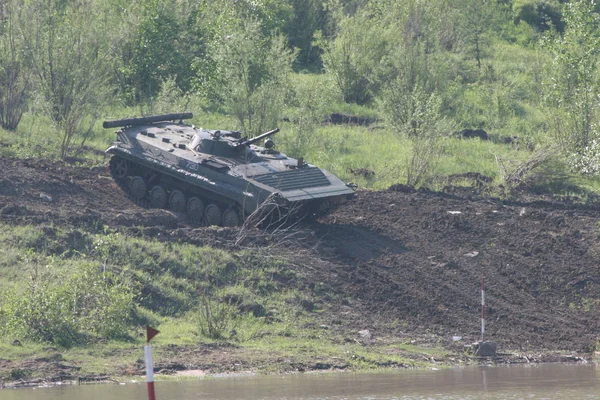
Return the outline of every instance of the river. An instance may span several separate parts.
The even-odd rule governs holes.
[[[255,376],[215,377],[190,380],[156,382],[156,400],[226,400],[251,399],[314,400],[318,399],[335,400],[473,400],[479,399],[494,400],[571,400],[600,399],[600,366],[585,365],[544,364],[533,365],[452,368],[433,371],[409,370],[381,373],[320,373],[268,376]],[[30,389],[10,389],[0,390],[0,400],[115,400],[130,399],[143,400],[147,399],[145,384],[103,384],[98,385],[66,386]]]

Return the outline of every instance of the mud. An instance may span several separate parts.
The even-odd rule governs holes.
[[[591,355],[596,346],[598,333],[600,280],[599,206],[593,202],[581,205],[526,193],[510,201],[480,197],[468,190],[450,190],[446,193],[419,191],[396,184],[387,191],[359,191],[356,200],[317,221],[303,224],[301,233],[280,246],[280,250],[311,268],[299,284],[319,297],[323,325],[354,341],[357,332],[367,328],[372,336],[366,345],[391,338],[442,345],[461,353],[464,345],[478,340],[480,333],[480,283],[485,280],[487,311],[486,338],[499,342],[500,350],[516,356],[504,360],[578,361]],[[106,167],[89,168],[42,160],[19,160],[0,157],[0,221],[7,223],[87,227],[99,230],[106,226],[158,238],[226,248],[263,246],[270,236],[262,231],[231,228],[212,229],[195,226],[181,216],[165,210],[144,209],[131,202],[112,180]],[[229,364],[242,371],[250,367],[241,359]],[[186,369],[213,371],[205,365],[190,364]],[[177,366],[164,366],[168,370],[180,370]],[[297,368],[318,369],[316,365]],[[456,335],[463,340],[452,341]]]

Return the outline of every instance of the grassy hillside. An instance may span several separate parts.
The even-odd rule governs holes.
[[[116,135],[100,126],[103,120],[184,111],[194,112],[193,125],[214,129],[239,129],[252,136],[278,126],[282,130],[274,138],[278,150],[324,168],[366,190],[380,191],[401,183],[420,189],[488,197],[510,202],[536,197],[595,207],[600,185],[599,91],[600,39],[595,5],[584,1],[344,1],[283,0],[247,1],[29,1],[7,0],[0,7],[0,156],[6,166],[21,170],[35,169],[31,176],[17,172],[0,174],[0,330],[5,380],[44,375],[22,360],[62,357],[87,373],[139,372],[135,361],[144,325],[158,326],[166,370],[178,368],[174,357],[180,346],[213,346],[208,370],[220,362],[217,352],[231,347],[230,369],[293,370],[318,369],[318,364],[347,368],[421,365],[422,355],[445,357],[436,340],[424,341],[428,349],[413,347],[422,340],[401,335],[403,320],[382,322],[397,338],[369,349],[359,327],[339,329],[340,311],[331,309],[345,304],[343,292],[331,290],[326,279],[309,278],[327,262],[327,249],[316,257],[310,251],[315,232],[243,232],[190,226],[167,215],[142,212],[113,193],[114,185],[105,179],[108,159],[104,152]],[[163,239],[165,226],[182,233],[185,240]],[[44,203],[44,195],[53,190],[62,203]],[[66,170],[70,176],[85,175],[81,185],[62,177]],[[575,308],[594,308],[595,298],[579,302]],[[99,200],[81,197],[94,192]],[[97,359],[109,360],[105,369]]]
[[[592,96],[600,87],[596,72],[600,39],[595,29],[596,7],[586,2],[483,1],[479,0],[384,2],[274,0],[254,2],[125,1],[107,4],[94,0],[79,3],[45,2],[8,1],[0,20],[1,74],[0,103],[0,137],[3,153],[19,157],[53,157],[99,164],[105,161],[100,155],[113,137],[100,127],[100,120],[192,110],[196,126],[241,130],[252,136],[279,126],[284,129],[277,139],[280,150],[326,168],[366,188],[380,189],[399,182],[416,186],[443,187],[449,176],[476,171],[505,186],[514,186],[513,172],[518,169],[520,179],[533,168],[544,166],[586,176],[586,186],[595,186],[598,162],[595,127],[600,114]],[[485,142],[456,140],[464,130],[485,130]],[[333,125],[341,116],[362,126]],[[87,21],[91,9],[104,16],[102,21]],[[22,30],[34,20],[39,33]],[[61,40],[70,40],[78,46],[63,46]]]

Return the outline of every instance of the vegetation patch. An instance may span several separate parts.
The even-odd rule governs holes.
[[[596,245],[600,158],[599,6],[587,1],[354,1],[287,0],[198,2],[191,1],[5,0],[0,7],[0,294],[0,374],[3,381],[48,376],[53,365],[76,374],[136,375],[143,371],[139,353],[146,324],[162,330],[155,342],[165,375],[184,367],[216,372],[251,370],[270,371],[419,367],[423,362],[471,362],[462,345],[448,340],[475,332],[479,275],[490,279],[492,332],[514,348],[529,350],[528,346],[588,350],[596,347],[597,287],[594,275],[600,252]],[[210,129],[241,130],[250,137],[281,126],[276,149],[326,169],[361,189],[347,209],[305,225],[266,231],[197,227],[168,210],[148,210],[133,205],[109,180],[105,150],[115,138],[99,121],[186,111],[195,113],[191,123]]]

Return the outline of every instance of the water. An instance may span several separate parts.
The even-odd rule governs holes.
[[[600,399],[600,366],[548,364],[542,365],[456,368],[436,371],[403,371],[384,373],[360,373],[302,374],[282,376],[257,376],[214,378],[176,382],[156,382],[156,400],[231,400],[246,399],[317,400],[474,400],[478,399],[495,400],[571,400]],[[96,400],[147,399],[145,384],[114,385],[70,386],[47,388],[0,390],[0,400],[64,400],[71,399]]]

